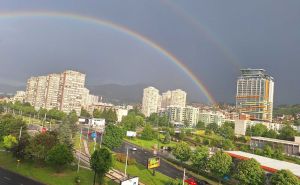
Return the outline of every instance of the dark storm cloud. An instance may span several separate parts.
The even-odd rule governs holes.
[[[25,2],[6,0],[0,2],[0,12],[42,10],[66,12],[93,16],[109,20],[125,26],[146,36],[173,53],[191,69],[197,77],[203,81],[218,101],[233,102],[235,93],[235,82],[239,73],[236,66],[256,68],[265,68],[275,79],[275,103],[300,103],[300,90],[298,72],[300,68],[300,21],[299,1],[260,0],[244,1],[201,1],[197,0],[181,1],[112,0],[108,1],[68,1],[64,0],[57,3],[50,1],[29,0]],[[28,76],[61,71],[68,68],[80,70],[87,73],[88,84],[118,83],[125,84],[144,83],[155,84],[162,87],[171,88],[177,87],[187,89],[193,98],[201,101],[205,99],[193,82],[179,69],[167,59],[153,49],[123,34],[104,27],[69,20],[33,18],[0,19],[0,83],[24,83]]]

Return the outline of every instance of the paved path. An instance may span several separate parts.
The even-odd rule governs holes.
[[[2,168],[0,168],[0,185],[43,185],[43,184],[33,180],[20,175],[6,170]]]

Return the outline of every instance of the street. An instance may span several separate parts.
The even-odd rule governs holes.
[[[30,179],[15,173],[8,171],[4,169],[0,168],[0,185],[43,185],[43,184]]]
[[[153,157],[153,153],[149,152],[148,150],[144,150],[140,147],[138,147],[135,145],[125,142],[124,142],[120,148],[114,150],[115,152],[122,153],[126,153],[127,148],[129,148],[129,152],[129,156],[136,159],[137,162],[147,167],[147,164],[148,158]],[[183,175],[183,171],[178,169],[161,159],[160,168],[159,166],[156,170],[170,177],[175,179],[177,178],[182,179]],[[130,149],[134,147],[138,149],[135,151],[130,150]]]

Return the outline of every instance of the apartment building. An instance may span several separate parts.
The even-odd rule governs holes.
[[[161,108],[164,109],[168,107],[168,106],[181,107],[185,107],[186,105],[186,99],[187,93],[184,91],[180,89],[175,89],[177,90],[169,91],[162,93],[162,95]]]
[[[165,108],[164,113],[167,113],[169,116],[170,121],[177,122],[182,122],[180,123],[188,122],[190,126],[196,126],[197,122],[198,124],[199,113],[199,109],[191,106],[181,107],[169,106],[166,110]]]
[[[78,115],[80,114],[83,97],[85,82],[85,74],[76,71],[68,70],[61,74],[59,87],[58,102],[59,110],[60,110],[67,113],[72,112],[70,111],[75,110]]]
[[[237,111],[240,113],[244,113],[249,114],[252,120],[268,121],[272,123],[273,109],[273,103],[274,85],[274,81],[272,77],[268,75],[264,69],[241,69],[241,75],[237,81],[236,104]]]
[[[51,74],[44,76],[32,77],[28,79],[27,84],[25,96],[25,102],[29,102],[31,104],[37,109],[43,108],[50,109],[56,108],[67,113],[71,112],[74,109],[79,116],[81,109],[81,107],[85,105],[90,105],[99,101],[99,97],[89,94],[89,90],[85,88],[85,74],[76,71],[68,70],[60,74]]]
[[[147,117],[148,117],[153,113],[157,113],[161,99],[159,92],[159,90],[153,87],[146,87],[143,92],[142,109],[142,113]]]
[[[14,97],[12,97],[11,101],[15,102],[18,101],[22,103],[22,101],[23,103],[25,99],[26,93],[25,91],[17,91]]]
[[[201,111],[199,114],[199,121],[204,122],[206,126],[211,123],[215,123],[219,125],[220,127],[225,121],[225,116],[224,114],[220,112],[206,111]]]
[[[30,103],[32,105],[37,109],[42,108],[45,106],[45,99],[47,84],[47,76],[41,76],[37,77],[32,77],[28,79],[27,84],[25,99],[25,101]]]
[[[44,108],[49,109],[57,108],[58,106],[58,99],[59,89],[60,79],[61,75],[59,74],[49,74],[47,77],[47,82],[46,95],[45,104]]]

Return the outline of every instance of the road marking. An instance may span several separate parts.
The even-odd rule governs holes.
[[[11,179],[7,177],[2,177],[7,180],[11,180]]]

